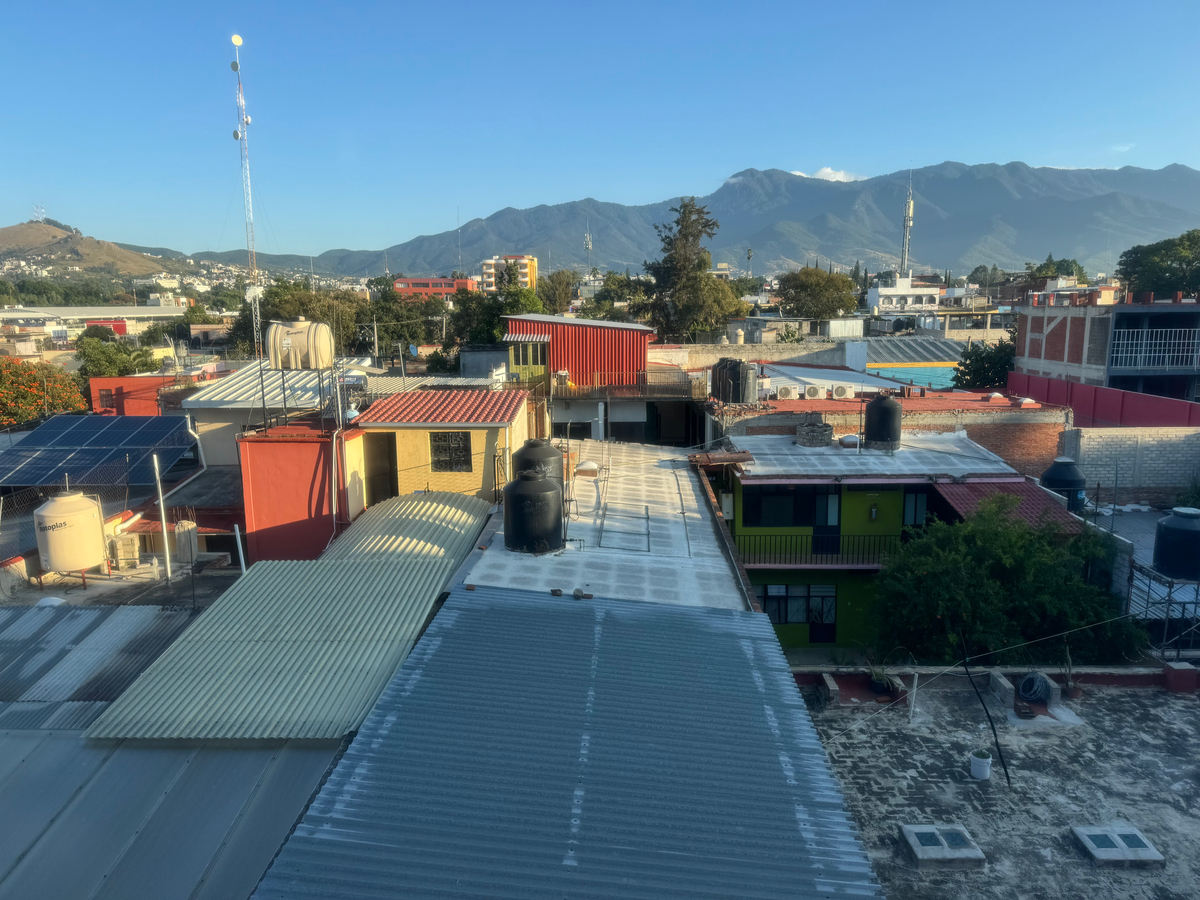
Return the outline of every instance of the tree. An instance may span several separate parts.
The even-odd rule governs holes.
[[[711,267],[711,254],[701,246],[702,240],[714,237],[720,224],[708,214],[708,209],[696,203],[695,198],[682,198],[678,206],[670,209],[677,216],[672,223],[659,223],[654,226],[661,243],[662,255],[661,259],[644,262],[643,267],[654,283],[653,294],[639,311],[660,334],[682,334],[694,331],[698,324],[689,318],[689,311],[702,310],[707,304],[698,294],[703,290],[701,276],[712,279],[706,274]]]
[[[790,272],[780,277],[779,294],[782,308],[786,315],[803,318],[826,319],[852,314],[857,308],[858,302],[856,285],[848,276],[837,273],[830,274],[816,267],[806,267],[794,272]]]
[[[1129,289],[1132,294],[1151,292],[1162,295],[1172,295],[1179,290],[1191,296],[1200,291],[1200,228],[1175,237],[1151,244],[1134,246],[1121,254],[1115,274]]]
[[[988,653],[1083,627],[1071,636],[1072,657],[1078,661],[1113,663],[1126,660],[1138,651],[1143,637],[1128,619],[1085,628],[1121,615],[1117,598],[1108,591],[1105,583],[1111,572],[1112,546],[1104,536],[1085,527],[1078,535],[1066,535],[1052,523],[1033,526],[1013,515],[1019,498],[999,493],[981,501],[975,513],[959,524],[935,522],[909,532],[909,540],[888,560],[877,580],[875,609],[880,647],[903,647],[923,663],[950,663],[963,657],[959,634],[965,635],[968,655]],[[985,665],[1056,657],[1062,644],[1047,643],[988,656]]]
[[[198,304],[189,307],[186,309],[182,318],[183,323],[190,325],[195,324],[220,324],[223,320],[217,316],[210,315],[203,305]]]
[[[730,279],[728,283],[735,297],[740,298],[749,295],[757,295],[765,282],[765,278],[758,276],[741,276],[741,277]]]
[[[624,274],[610,271],[605,274],[602,285],[593,298],[583,303],[577,314],[577,318],[623,322],[631,322],[631,310],[638,310],[646,307],[648,296],[653,292],[654,286],[648,279],[638,276],[632,276],[628,270]]]
[[[704,272],[694,274],[681,285],[675,300],[680,321],[687,323],[689,331],[722,329],[731,318],[745,317],[750,306],[736,296],[727,282],[713,277]]]
[[[576,290],[580,280],[576,273],[567,269],[560,269],[538,279],[537,288],[537,294],[549,314],[560,314],[566,312],[575,298]]]
[[[112,328],[107,326],[95,325],[90,325],[83,330],[77,340],[87,338],[109,342],[116,341],[116,335]]]
[[[26,363],[11,357],[0,357],[0,426],[8,426],[36,419],[46,414],[79,412],[87,409],[87,404],[80,392],[79,383],[60,366],[47,363]]]
[[[460,289],[453,297],[454,309],[447,324],[447,332],[443,350],[449,352],[452,348],[465,344],[490,344],[499,342],[506,331],[503,316],[544,312],[544,307],[533,290],[522,288],[514,281],[506,280],[504,288],[492,295]]]
[[[337,291],[316,293],[309,289],[305,279],[293,282],[281,277],[264,290],[260,303],[260,311],[264,336],[272,320],[293,321],[302,316],[308,320],[328,324],[333,332],[335,353],[343,354],[359,340],[358,323],[362,309],[368,305],[368,301],[348,291]],[[231,328],[229,340],[238,354],[248,357],[253,352],[254,340],[251,304],[244,304]]]
[[[1015,354],[1015,336],[1010,328],[1009,337],[1000,341],[994,345],[988,345],[982,342],[975,342],[963,350],[960,361],[954,375],[954,387],[962,389],[990,389],[1005,388],[1008,374],[1013,369]]]
[[[982,286],[986,286],[990,284],[990,272],[987,265],[981,264],[973,269],[967,277],[967,282]]]
[[[1047,258],[1041,265],[1034,267],[1032,263],[1027,263],[1026,268],[1032,276],[1037,278],[1076,277],[1080,283],[1086,283],[1088,275],[1082,266],[1074,259],[1068,259],[1064,258],[1056,260],[1049,253]]]

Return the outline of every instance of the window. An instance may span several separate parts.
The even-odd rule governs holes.
[[[518,366],[546,366],[546,345],[541,343],[522,342],[513,346],[513,352],[514,364]]]
[[[836,587],[832,585],[757,585],[755,590],[764,611],[773,624],[808,624],[810,628],[810,643],[829,643],[835,641],[836,621]]]
[[[99,389],[99,404],[101,409],[116,409],[113,389]]]
[[[433,472],[472,472],[472,462],[470,432],[435,432],[430,434],[431,454],[431,468]]]
[[[925,524],[927,511],[927,495],[923,492],[919,493],[913,492],[906,492],[904,498],[904,513],[903,524],[907,526],[921,526]]]

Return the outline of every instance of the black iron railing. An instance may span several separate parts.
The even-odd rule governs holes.
[[[745,566],[820,566],[825,567],[882,565],[885,558],[899,548],[902,539],[898,536],[880,535],[766,535],[740,534],[735,537],[738,550]]]

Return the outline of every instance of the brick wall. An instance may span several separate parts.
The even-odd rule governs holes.
[[[1076,364],[1082,364],[1083,360],[1084,340],[1087,320],[1082,318],[1073,318],[1068,320],[1069,328],[1070,328],[1068,342],[1067,361]]]
[[[1178,492],[1200,473],[1200,427],[1127,428],[1074,428],[1063,432],[1060,452],[1075,459],[1087,479],[1089,497],[1094,495],[1099,484],[1101,501],[1112,501],[1115,485],[1118,504],[1146,500],[1157,505],[1172,505]]]
[[[1064,317],[1047,321],[1047,331],[1045,338],[1043,357],[1050,360],[1063,361],[1066,357],[1066,336],[1069,320]]]

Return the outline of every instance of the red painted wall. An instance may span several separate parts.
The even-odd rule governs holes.
[[[506,320],[508,332],[515,334],[550,334],[548,361],[551,373],[565,370],[570,373],[570,380],[577,385],[635,384],[639,374],[646,370],[648,343],[654,334],[638,329],[603,327],[596,325],[551,323],[510,318]]]
[[[1074,413],[1075,427],[1149,427],[1200,426],[1200,403],[1168,398],[1063,380],[1009,372],[1007,390],[1010,395],[1031,398],[1038,401],[1070,406]]]
[[[410,297],[424,297],[434,295],[448,296],[460,290],[478,291],[478,282],[474,279],[457,279],[426,277],[422,278],[418,277],[411,278],[405,277],[396,279],[393,284],[394,290],[400,295]]]
[[[110,328],[115,334],[122,335],[127,334],[127,322],[123,319],[99,319],[95,320],[85,320],[85,327],[96,325]]]
[[[164,376],[142,375],[144,376],[104,377],[92,377],[89,383],[92,407],[95,412],[108,415],[151,416],[161,415],[157,392],[164,386],[175,382],[175,376]],[[100,390],[111,390],[115,407],[107,409],[101,407]]]

